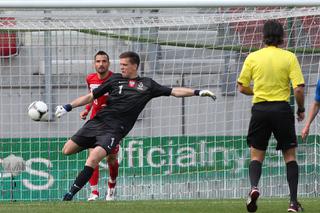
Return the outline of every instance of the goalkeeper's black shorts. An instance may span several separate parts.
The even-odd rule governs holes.
[[[294,115],[290,106],[288,102],[282,101],[278,102],[264,102],[258,103],[253,105],[251,112],[252,114],[249,126],[247,141],[248,145],[260,150],[267,150],[268,144],[272,132],[277,142],[276,150],[286,150],[297,146],[297,139],[295,129]]]
[[[100,146],[106,150],[107,154],[112,154],[112,150],[120,143],[122,139],[125,135],[124,127],[121,125],[113,126],[101,123],[102,122],[94,122],[94,120],[89,120],[86,124],[75,133],[71,138],[72,142],[73,141],[82,148],[84,149],[93,148],[97,146]],[[115,122],[112,124],[115,125]]]
[[[112,154],[114,149],[118,148],[117,147],[120,143],[122,139],[122,136],[117,135],[109,133],[104,134],[106,135],[101,135],[94,137],[87,137],[79,135],[73,135],[71,138],[72,142],[73,141],[84,150],[84,149],[93,148],[97,146],[100,146],[106,150],[107,154]]]

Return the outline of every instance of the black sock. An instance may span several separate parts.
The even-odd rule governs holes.
[[[249,167],[249,174],[251,187],[257,187],[261,176],[262,168],[262,163],[256,160],[254,160],[250,162]]]
[[[286,162],[287,175],[287,179],[289,187],[290,193],[290,201],[293,202],[297,202],[297,190],[298,186],[299,170],[298,165],[296,161],[291,161],[287,163]]]
[[[69,192],[73,195],[74,195],[88,182],[92,175],[94,170],[92,167],[86,166],[85,166],[83,170],[79,173],[72,186]]]

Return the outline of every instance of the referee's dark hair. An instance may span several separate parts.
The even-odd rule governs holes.
[[[103,55],[107,56],[108,62],[109,60],[109,55],[105,52],[101,50],[97,52],[94,56],[94,60],[96,60],[96,56],[99,55]]]
[[[266,45],[270,45],[277,46],[282,44],[283,43],[284,31],[283,27],[281,23],[275,20],[269,20],[265,22],[263,29],[263,38],[264,42]]]
[[[130,63],[132,64],[136,64],[138,69],[140,63],[140,59],[139,55],[135,52],[131,51],[126,51],[128,52],[122,52],[124,53],[120,54],[119,58],[121,59],[122,58],[129,58]]]

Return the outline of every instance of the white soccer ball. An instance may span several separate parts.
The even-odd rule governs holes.
[[[31,119],[35,121],[45,120],[43,119],[47,118],[48,108],[48,107],[45,102],[39,101],[35,101],[29,105],[28,110],[28,114]]]

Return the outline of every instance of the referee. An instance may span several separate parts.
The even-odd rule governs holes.
[[[296,158],[296,154],[297,140],[295,130],[294,114],[289,104],[290,88],[290,81],[294,90],[295,99],[298,106],[297,115],[297,120],[301,121],[305,118],[304,97],[304,80],[299,63],[295,54],[278,47],[283,43],[284,32],[283,27],[278,21],[273,20],[269,20],[264,24],[263,31],[263,36],[265,47],[255,52],[250,53],[245,60],[238,80],[238,88],[240,92],[246,95],[253,95],[253,105],[251,111],[251,118],[248,131],[247,142],[250,149],[251,161],[249,165],[249,173],[251,188],[246,205],[248,212],[254,212],[258,209],[256,203],[260,193],[258,189],[258,185],[262,169],[262,165],[268,145],[269,140],[272,132],[277,141],[277,150],[281,150],[286,164],[287,179],[290,192],[290,202],[288,212],[295,212],[302,211],[302,207],[297,200],[297,194],[299,170]],[[252,80],[253,86],[250,85]]]
[[[67,201],[72,200],[74,196],[89,180],[93,173],[94,169],[98,165],[101,160],[112,153],[112,151],[129,132],[133,127],[140,113],[151,99],[162,96],[188,97],[193,96],[197,96],[217,98],[210,90],[195,90],[183,87],[178,87],[170,88],[159,84],[151,78],[138,76],[138,69],[140,62],[140,58],[138,54],[134,52],[125,52],[120,55],[120,65],[121,73],[115,73],[106,81],[87,95],[79,97],[69,104],[57,106],[55,114],[58,118],[75,108],[89,103],[107,93],[109,94],[108,99],[108,104],[98,112],[94,118],[86,122],[65,144],[62,151],[66,155],[70,155],[89,148],[93,148],[87,159],[83,170],[78,175],[68,193],[67,192],[62,200]]]

